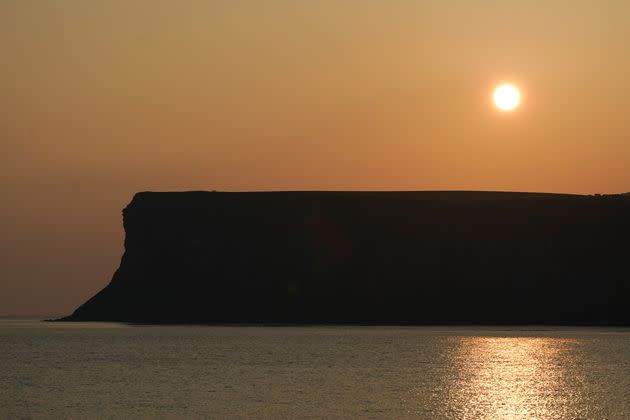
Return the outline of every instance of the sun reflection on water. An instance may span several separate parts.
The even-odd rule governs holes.
[[[588,418],[588,406],[581,391],[579,369],[575,369],[575,353],[579,346],[579,340],[567,338],[499,337],[458,337],[449,339],[454,341],[447,357],[451,363],[450,376],[446,377],[438,395],[441,400],[439,417],[450,418],[542,419],[555,418]]]

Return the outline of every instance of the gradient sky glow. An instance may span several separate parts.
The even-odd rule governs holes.
[[[146,0],[5,0],[0,3],[0,185],[2,189],[0,255],[0,315],[65,315],[108,283],[122,253],[122,209],[139,190],[497,190],[602,193],[630,191],[630,3],[625,0],[474,0],[325,0],[308,2],[291,0]],[[508,80],[520,87],[524,102],[514,113],[499,113],[492,103],[493,87]]]

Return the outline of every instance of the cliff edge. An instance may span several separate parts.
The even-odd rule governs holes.
[[[126,249],[119,267],[108,285],[63,321],[117,321],[147,323],[356,323],[379,324],[529,324],[630,325],[629,295],[630,287],[630,197],[626,195],[589,196],[531,193],[472,192],[198,192],[164,193],[142,192],[123,210]]]

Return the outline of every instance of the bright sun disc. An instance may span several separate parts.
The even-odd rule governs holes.
[[[513,85],[509,84],[502,84],[495,89],[493,97],[495,105],[502,111],[511,111],[517,108],[521,101],[521,95],[517,87]]]

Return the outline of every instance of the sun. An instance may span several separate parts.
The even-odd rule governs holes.
[[[521,94],[519,90],[515,85],[511,84],[501,84],[495,88],[493,96],[494,103],[499,110],[507,112],[515,110],[520,105],[521,101]]]

